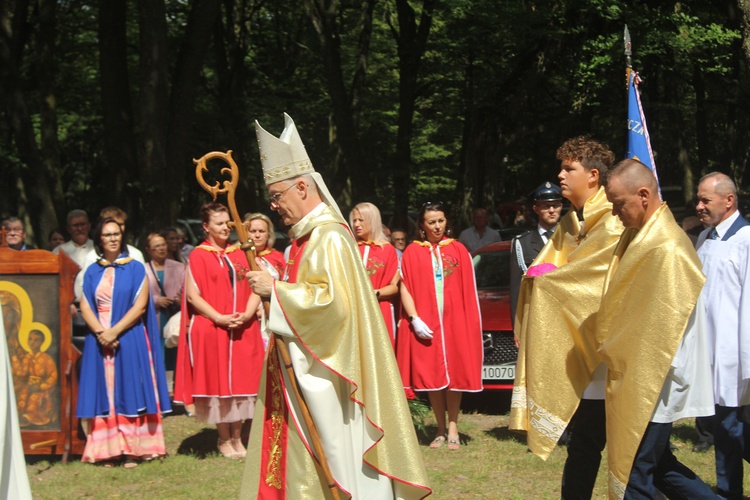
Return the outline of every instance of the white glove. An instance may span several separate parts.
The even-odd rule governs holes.
[[[424,339],[433,339],[433,334],[432,336],[433,331],[418,317],[414,317],[411,322],[413,328],[415,333],[419,338]]]

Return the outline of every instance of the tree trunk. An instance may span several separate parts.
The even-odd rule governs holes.
[[[195,105],[199,89],[201,71],[221,5],[218,0],[195,0],[192,4],[187,25],[177,57],[177,63],[171,79],[172,86],[169,97],[168,120],[168,128],[162,130],[166,137],[167,155],[165,161],[164,186],[174,185],[175,181],[189,189],[195,189],[193,158],[198,158],[207,152],[196,151],[190,144],[190,136],[195,114]],[[164,206],[170,222],[179,214],[181,189],[167,189],[164,198]],[[164,29],[166,44],[166,23]],[[168,61],[161,61],[166,67]]]
[[[702,71],[701,65],[695,64],[693,70],[693,87],[695,94],[695,100],[696,104],[695,113],[695,125],[698,165],[703,166],[708,164],[708,157],[709,146],[708,141],[710,136],[707,128],[706,95],[705,81]],[[682,185],[684,198],[683,200],[686,204],[693,196],[697,187],[695,183],[699,176],[699,170],[692,165],[688,164],[683,172],[683,180]]]
[[[372,16],[375,0],[367,0],[363,3],[359,29],[359,43],[353,87],[351,93],[347,91],[343,76],[338,18],[341,14],[339,2],[326,0],[306,0],[305,4],[306,10],[318,35],[332,113],[332,143],[336,150],[332,191],[343,206],[351,206],[355,203],[371,197],[374,192],[368,176],[368,164],[362,154],[359,143],[357,122],[360,92],[364,84],[372,27]]]
[[[473,131],[475,120],[474,77],[475,73],[473,49],[469,47],[464,79],[465,106],[460,161],[458,167],[460,172],[457,177],[456,196],[453,201],[454,213],[451,219],[454,229],[468,226],[471,220],[469,212],[473,201],[473,188],[472,184],[473,174],[477,161],[476,154],[477,150],[472,146]]]
[[[731,157],[725,161],[730,165],[731,173],[738,186],[742,185],[750,159],[750,140],[747,133],[749,121],[747,111],[746,113],[747,103],[746,93],[741,90],[735,96],[736,101],[735,105],[729,107],[727,114],[728,136],[732,140]],[[733,66],[733,76],[740,84],[740,88],[746,88],[746,83],[750,70],[750,0],[737,0],[741,19],[739,23],[742,31],[741,52],[741,59],[737,58]],[[727,17],[732,25],[737,25],[737,12],[730,3]]]
[[[50,178],[47,173],[45,162],[36,140],[36,134],[26,100],[21,88],[21,62],[28,32],[29,3],[24,0],[18,0],[12,7],[4,2],[0,8],[0,62],[4,97],[10,118],[13,135],[22,161],[28,167],[22,171],[23,185],[27,191],[19,196],[19,202],[27,198],[30,206],[26,207],[20,205],[16,207],[20,215],[25,211],[35,216],[30,217],[37,242],[44,242],[45,231],[58,225],[58,221]],[[54,33],[54,29],[50,22],[54,23],[54,5],[52,6],[53,12],[49,12],[50,5],[45,3],[41,8],[40,21]],[[47,90],[49,84],[54,81],[54,68],[43,68],[39,76],[43,90]],[[54,115],[54,95],[49,95],[52,99],[52,106],[43,111],[45,120],[42,127],[49,127],[50,109]],[[49,48],[47,44],[55,42],[47,38],[39,41],[42,45],[39,49],[42,53]],[[49,129],[43,130],[42,133],[49,146]]]
[[[268,206],[265,195],[265,187],[261,169],[257,167],[257,149],[252,145],[256,143],[252,117],[247,112],[248,96],[243,83],[251,79],[244,63],[249,54],[248,41],[250,37],[247,28],[259,11],[263,0],[246,0],[238,7],[235,2],[224,2],[224,16],[218,16],[214,23],[214,56],[218,88],[217,97],[221,115],[227,119],[221,120],[222,134],[226,139],[226,149],[232,149],[234,158],[240,169],[240,184],[237,188],[236,195],[240,212],[249,211],[258,212],[266,210]]]
[[[58,134],[56,88],[57,66],[55,60],[56,35],[57,31],[56,20],[56,10],[57,2],[53,0],[40,0],[38,4],[39,8],[39,29],[37,34],[38,74],[39,91],[40,95],[41,153],[56,218],[56,224],[52,226],[41,225],[35,228],[37,232],[36,241],[38,246],[45,247],[47,243],[46,236],[53,227],[63,227],[65,209],[61,175]]]
[[[155,227],[163,227],[173,222],[174,214],[170,213],[168,201],[174,180],[170,178],[167,168],[168,100],[169,91],[167,78],[168,56],[166,13],[164,0],[139,0],[140,58],[140,89],[138,109],[140,135],[138,139],[141,152],[140,162],[142,185],[141,214],[149,218],[148,222]]]
[[[744,56],[746,68],[750,68],[750,0],[737,0],[742,14],[742,20],[741,24],[742,34],[742,51]]]
[[[436,0],[424,0],[419,25],[417,25],[416,13],[406,0],[397,0],[398,32],[394,32],[398,48],[399,88],[398,128],[394,161],[395,171],[393,180],[395,201],[394,218],[396,226],[408,227],[408,217],[410,182],[412,174],[411,145],[419,68],[425,49],[428,35],[431,28],[432,18]]]
[[[137,156],[129,73],[126,49],[128,45],[126,29],[127,9],[127,0],[99,0],[99,72],[102,104],[103,132],[106,172],[96,178],[106,179],[111,193],[119,197],[110,202],[119,203],[124,210],[136,218],[140,208],[137,203],[138,197],[128,195],[130,179],[137,179],[139,161]],[[90,214],[95,221],[97,214]]]

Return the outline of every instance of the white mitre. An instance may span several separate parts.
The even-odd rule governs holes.
[[[266,186],[285,180],[308,174],[312,176],[323,201],[330,206],[344,219],[342,214],[336,202],[319,173],[315,171],[293,121],[288,114],[284,113],[285,127],[279,138],[269,133],[263,129],[256,119],[255,123],[260,157]]]

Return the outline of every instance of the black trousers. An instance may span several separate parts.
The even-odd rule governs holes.
[[[710,445],[714,444],[713,426],[714,416],[709,416],[705,417],[695,417],[695,427],[698,437],[698,441],[706,443]]]
[[[564,468],[562,480],[562,499],[567,500],[591,500],[592,494],[601,461],[601,454],[606,444],[606,416],[604,400],[592,400],[582,399],[569,427],[571,434],[567,448],[568,454]]]

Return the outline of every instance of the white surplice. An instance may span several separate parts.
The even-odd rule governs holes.
[[[707,280],[702,292],[702,297],[706,305],[706,329],[709,346],[709,354],[712,364],[715,404],[731,407],[743,406],[750,403],[750,289],[745,288],[746,283],[750,287],[750,226],[745,226],[726,241],[719,239],[705,239],[711,229],[706,229],[700,236],[698,242],[698,254],[703,264],[703,270]],[[736,217],[732,217],[716,227],[721,238]]]
[[[702,294],[698,300],[689,320],[683,337],[669,370],[654,412],[651,422],[662,423],[671,423],[684,418],[714,415],[715,410],[708,337],[706,333],[706,313]]]

